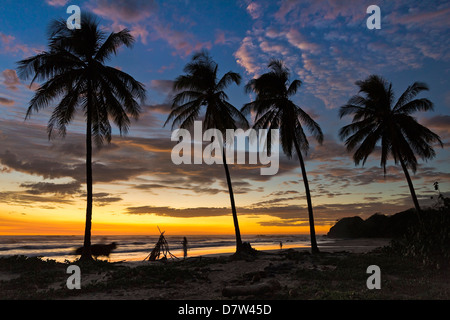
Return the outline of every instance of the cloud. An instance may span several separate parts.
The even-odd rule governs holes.
[[[62,195],[45,196],[30,194],[22,192],[12,191],[6,191],[4,192],[0,192],[0,197],[3,203],[10,205],[25,207],[33,207],[37,205],[42,207],[41,203],[48,203],[45,207],[47,209],[56,209],[53,204],[65,204],[70,205],[74,203],[73,199],[60,196]],[[52,206],[48,208],[48,204],[52,204]]]
[[[27,193],[37,195],[45,194],[66,195],[71,195],[79,193],[81,190],[81,183],[77,181],[73,181],[68,183],[51,183],[47,182],[29,183],[23,183],[19,186],[22,188],[25,188]]]
[[[152,214],[160,216],[166,216],[183,218],[202,217],[223,216],[231,213],[231,209],[223,207],[223,208],[204,207],[190,208],[178,209],[166,206],[159,207],[153,206],[141,206],[139,207],[128,207],[125,213],[135,215],[143,215]]]
[[[14,100],[2,97],[0,97],[0,105],[11,106],[12,106],[16,103],[15,102]]]
[[[255,1],[251,1],[246,8],[247,11],[253,19],[257,19],[261,17],[262,13],[261,9],[261,5],[257,2]]]
[[[204,48],[211,49],[212,45],[209,41],[203,42],[196,39],[196,37],[185,29],[179,30],[175,29],[172,24],[165,20],[159,12],[158,4],[153,0],[99,0],[88,5],[93,12],[105,19],[112,20],[114,23],[112,27],[115,31],[128,27],[133,36],[141,39],[142,44],[147,45],[149,39],[153,41],[160,39],[168,43],[172,47],[176,49],[175,53],[185,57],[189,55],[193,52]]]
[[[94,149],[93,164],[93,175],[94,183],[105,183],[130,182],[129,188],[159,192],[170,189],[185,191],[186,194],[200,194],[211,195],[228,192],[222,165],[176,165],[172,163],[170,154],[176,143],[170,140],[170,131],[157,127],[155,137],[151,138],[134,137],[130,136],[124,137],[113,136],[112,144],[104,146],[101,150]],[[85,183],[85,155],[84,134],[69,131],[64,140],[59,139],[48,141],[45,131],[45,126],[34,126],[20,122],[0,120],[2,149],[0,153],[0,162],[2,170],[15,171],[26,174],[41,177],[43,180],[69,178],[74,181],[72,185],[65,186],[74,188]],[[252,182],[262,182],[270,180],[272,176],[261,176],[259,171],[260,165],[235,165],[229,165],[235,193],[240,194],[263,191],[260,187]],[[62,187],[44,180],[44,183],[34,185],[25,182],[22,186],[32,193],[44,192],[57,189],[66,190]],[[298,168],[297,162],[281,157],[279,175],[289,174],[291,170]],[[146,121],[140,126],[136,125],[133,130],[140,132],[149,126]]]
[[[363,202],[347,203],[331,203],[314,206],[315,219],[316,223],[325,224],[332,224],[338,219],[349,216],[357,216],[368,217],[374,213],[393,214],[408,209],[413,206],[407,201],[403,201],[407,197],[394,201],[379,201],[375,198],[367,200]],[[286,205],[265,203],[261,206],[255,205],[247,206],[238,208],[238,216],[265,216],[277,218],[273,220],[263,220],[258,223],[262,226],[308,226],[309,222],[306,205],[294,204]],[[168,206],[137,206],[133,207],[127,207],[123,213],[130,215],[152,215],[179,218],[201,218],[208,217],[227,216],[231,214],[231,209],[227,207],[207,207],[185,208],[175,208]]]
[[[46,0],[46,2],[48,5],[57,7],[61,6],[65,6],[68,2],[70,0]]]
[[[21,83],[19,79],[15,70],[11,69],[4,69],[6,70],[2,71],[3,83],[9,90],[16,91],[18,90],[18,86],[22,84]]]
[[[450,8],[442,8],[431,11],[429,11],[430,6],[425,9],[423,8],[418,11],[414,11],[410,13],[404,14],[399,14],[395,13],[391,15],[390,19],[392,23],[402,24],[408,27],[415,28],[423,26],[427,27],[450,28],[450,22],[448,18],[450,12]]]
[[[176,49],[176,53],[177,53],[185,57],[196,51],[198,51],[204,48],[211,49],[212,45],[210,41],[202,42],[197,40],[195,36],[192,34],[183,30],[183,31],[173,29],[169,23],[160,23],[152,26],[155,32],[159,39],[165,40],[169,45]]]
[[[387,2],[382,4],[382,29],[377,32],[369,32],[365,25],[367,17],[365,9],[372,3],[364,1],[356,5],[352,0],[332,1],[301,1],[285,0],[280,2],[278,11],[272,14],[275,19],[259,20],[254,22],[253,26],[246,34],[234,55],[238,64],[251,76],[258,76],[271,58],[283,59],[294,74],[303,81],[302,92],[311,94],[322,101],[328,109],[336,108],[345,103],[355,92],[354,82],[373,74],[422,68],[428,57],[437,61],[450,61],[450,53],[447,49],[450,43],[450,39],[446,36],[449,22],[442,22],[449,8],[444,2],[439,3],[434,9],[418,2],[413,5],[408,5],[404,2]],[[426,21],[415,25],[414,20],[422,18]],[[268,8],[261,6],[260,11]],[[431,23],[431,19],[436,19],[435,23]]]
[[[166,95],[170,95],[173,91],[174,80],[161,80],[155,79],[150,81],[150,88],[157,91],[157,92],[162,93]]]
[[[151,16],[157,9],[157,5],[155,1],[151,0],[98,0],[93,3],[89,4],[93,12],[98,15],[113,21],[118,22],[123,22],[136,23],[141,21]]]
[[[289,43],[300,50],[302,52],[315,53],[319,53],[320,51],[320,47],[319,45],[308,40],[307,40],[305,36],[301,34],[298,30],[294,29],[292,29],[286,33],[286,37]]]
[[[432,131],[439,135],[442,141],[447,146],[450,142],[450,116],[448,115],[437,115],[430,118],[424,118],[423,123],[423,125],[430,129]]]
[[[256,76],[260,72],[261,68],[259,65],[258,58],[257,59],[258,46],[255,45],[251,36],[246,36],[242,41],[241,45],[234,54],[237,63],[244,68],[247,73],[251,75]]]
[[[28,45],[23,44],[16,40],[16,37],[9,35],[0,32],[0,53],[7,54],[11,54],[15,55],[20,54],[23,56],[29,56],[33,54],[39,53],[40,51],[44,51],[40,48],[35,48]]]

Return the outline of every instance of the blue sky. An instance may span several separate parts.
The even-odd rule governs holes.
[[[215,219],[229,214],[229,203],[222,167],[178,167],[170,163],[171,130],[162,127],[169,111],[172,82],[197,50],[206,49],[219,65],[219,74],[234,70],[242,75],[244,83],[265,72],[268,61],[273,58],[282,59],[291,70],[292,79],[302,79],[303,85],[293,100],[320,124],[326,135],[322,147],[313,142],[306,161],[318,223],[326,227],[342,216],[359,215],[366,217],[376,212],[393,213],[413,206],[401,168],[388,161],[388,173],[385,178],[375,151],[364,167],[355,167],[337,135],[339,128],[349,123],[350,118],[338,119],[337,111],[357,90],[354,82],[378,73],[391,82],[398,97],[414,80],[429,84],[430,91],[420,95],[434,101],[435,112],[415,114],[418,120],[440,135],[447,148],[450,137],[450,38],[450,5],[448,1],[293,1],[289,0],[267,1],[236,0],[232,1],[139,1],[92,0],[73,2],[65,0],[2,1],[0,17],[0,166],[0,192],[5,200],[1,211],[11,230],[22,230],[14,215],[20,211],[25,222],[39,212],[35,219],[52,219],[55,210],[68,210],[68,216],[82,216],[84,181],[82,173],[84,120],[79,116],[70,127],[65,140],[47,141],[45,127],[51,110],[46,110],[24,123],[26,108],[35,88],[17,78],[15,62],[46,49],[46,28],[51,19],[67,18],[66,9],[71,3],[97,15],[101,25],[109,32],[128,28],[137,40],[133,49],[123,49],[107,64],[120,68],[146,85],[148,97],[139,121],[133,124],[127,138],[114,137],[112,145],[96,152],[97,203],[103,219],[124,222],[143,218],[147,224],[162,218],[172,218],[167,224],[186,221],[194,225],[198,219],[208,219],[215,225]],[[272,226],[278,233],[307,225],[306,204],[300,172],[296,160],[282,157],[280,173],[273,177],[260,177],[259,170],[230,166],[237,193],[237,206],[249,230]],[[438,148],[436,158],[420,166],[413,178],[421,203],[429,206],[433,181],[439,181],[443,193],[450,189],[449,151]],[[367,6],[377,4],[381,9],[381,30],[370,30],[366,28]],[[231,86],[227,92],[231,103],[238,107],[251,100],[241,87]]]

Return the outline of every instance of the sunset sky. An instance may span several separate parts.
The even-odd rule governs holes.
[[[314,208],[317,234],[325,234],[338,218],[357,215],[365,218],[377,212],[392,214],[413,206],[402,168],[389,159],[386,177],[380,165],[379,153],[375,152],[363,167],[356,167],[338,136],[339,129],[351,121],[350,117],[339,119],[338,110],[358,90],[355,81],[364,79],[371,74],[380,74],[392,83],[397,97],[414,81],[426,82],[431,90],[418,96],[429,98],[435,105],[434,112],[414,114],[418,120],[441,137],[445,149],[436,148],[437,157],[428,162],[421,161],[413,180],[421,205],[428,206],[434,203],[429,197],[437,194],[432,185],[438,180],[442,193],[450,192],[449,142],[450,138],[450,1],[381,1],[203,0],[156,1],[146,0],[91,0],[74,2],[66,0],[38,0],[30,1],[0,0],[0,234],[83,234],[85,214],[85,121],[81,114],[69,125],[66,138],[48,141],[46,127],[52,107],[24,120],[28,105],[38,84],[30,88],[29,83],[18,79],[15,62],[47,49],[47,25],[52,19],[67,18],[66,7],[77,4],[83,12],[91,12],[99,17],[100,25],[108,32],[129,28],[137,41],[132,49],[123,48],[107,64],[127,72],[146,86],[147,100],[139,120],[133,123],[127,136],[120,137],[116,130],[110,145],[94,151],[93,165],[94,189],[93,234],[157,234],[157,224],[169,234],[232,234],[234,230],[223,165],[174,165],[169,154],[176,143],[171,141],[171,126],[163,127],[171,106],[172,82],[197,50],[207,49],[218,64],[220,76],[230,71],[241,73],[243,80],[241,86],[231,85],[227,91],[231,103],[239,108],[254,97],[244,93],[243,84],[265,72],[270,58],[283,59],[292,72],[292,79],[299,79],[304,83],[293,100],[320,124],[325,136],[322,147],[310,138],[310,151],[305,158]],[[307,209],[300,169],[297,158],[289,159],[281,154],[279,172],[273,176],[261,176],[258,165],[230,165],[238,215],[242,234],[309,233]],[[370,30],[366,27],[367,7],[376,3],[381,9],[381,30]]]

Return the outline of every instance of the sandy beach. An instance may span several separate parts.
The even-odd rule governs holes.
[[[124,300],[212,300],[235,299],[302,299],[450,299],[450,288],[447,271],[427,268],[418,263],[383,253],[380,248],[389,243],[387,239],[360,239],[356,240],[340,240],[327,247],[322,247],[320,254],[312,255],[306,249],[294,249],[261,251],[255,256],[237,260],[230,255],[223,254],[155,262],[141,261],[114,263],[98,261],[91,265],[80,265],[81,273],[81,290],[68,290],[66,281],[69,276],[66,272],[68,265],[50,261],[41,261],[36,258],[24,259],[0,259],[0,291],[3,299]],[[365,284],[369,275],[366,272],[369,265],[379,265],[382,271],[382,290],[369,290]]]

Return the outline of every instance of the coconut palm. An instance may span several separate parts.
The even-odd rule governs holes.
[[[347,115],[353,115],[352,123],[342,128],[339,132],[341,139],[346,139],[345,143],[348,151],[354,151],[353,158],[356,165],[360,163],[364,164],[371,153],[375,150],[377,143],[381,141],[381,164],[386,174],[386,163],[389,156],[393,157],[395,164],[400,163],[406,178],[414,205],[419,216],[421,211],[415,191],[409,174],[408,167],[415,173],[418,165],[416,155],[425,160],[433,158],[435,154],[433,142],[443,146],[439,136],[417,122],[411,114],[418,111],[426,111],[433,110],[433,103],[426,98],[414,99],[420,92],[429,90],[425,83],[415,82],[407,88],[396,102],[391,83],[377,75],[372,75],[363,81],[357,81],[356,85],[360,88],[359,94],[352,97],[347,104],[341,107],[339,114],[341,118]]]
[[[164,125],[172,121],[172,129],[179,127],[185,129],[191,128],[195,120],[197,120],[201,117],[203,107],[205,107],[204,114],[203,125],[205,129],[217,129],[225,136],[226,129],[248,128],[248,122],[244,116],[232,105],[228,101],[228,97],[224,91],[232,83],[239,85],[241,81],[241,76],[237,73],[229,71],[219,79],[218,76],[218,64],[212,60],[209,54],[205,51],[201,51],[193,56],[191,62],[188,63],[183,70],[187,74],[178,76],[175,81],[173,87],[176,94],[173,99],[172,110]],[[243,248],[240,232],[232,185],[229,169],[226,161],[225,148],[224,144],[222,155],[230,199],[233,219],[236,237],[236,252],[241,252]]]
[[[127,133],[130,123],[130,117],[138,118],[141,109],[137,99],[144,102],[145,96],[145,90],[143,85],[128,74],[112,67],[106,66],[105,62],[113,56],[121,46],[131,47],[135,40],[127,29],[121,31],[108,34],[101,30],[95,18],[90,15],[82,15],[81,29],[68,30],[65,19],[50,23],[48,41],[48,50],[18,62],[18,74],[23,79],[27,79],[33,76],[31,84],[36,81],[45,81],[36,92],[29,105],[26,118],[30,117],[33,112],[37,112],[51,105],[55,104],[47,129],[49,138],[55,137],[55,132],[64,137],[66,133],[66,127],[73,119],[77,111],[83,112],[86,119],[86,173],[87,203],[84,242],[84,249],[80,259],[85,260],[91,260],[91,227],[93,198],[92,163],[92,139],[98,147],[111,141],[111,128],[109,118],[116,124],[122,134]]]
[[[303,110],[291,100],[291,97],[296,94],[301,85],[301,80],[295,80],[290,83],[290,71],[281,60],[272,60],[268,65],[270,71],[262,75],[258,78],[250,80],[245,88],[247,93],[255,93],[256,97],[254,101],[244,105],[241,111],[246,114],[254,110],[255,118],[255,122],[253,128],[258,129],[262,128],[265,129],[279,129],[280,135],[280,144],[285,154],[291,158],[295,149],[300,164],[307,200],[310,229],[311,249],[314,254],[319,252],[316,241],[313,211],[309,184],[302,152],[306,154],[309,149],[309,143],[304,130],[304,126],[320,144],[323,140],[323,134],[319,125]],[[267,145],[269,152],[272,143],[270,134],[267,135]]]

